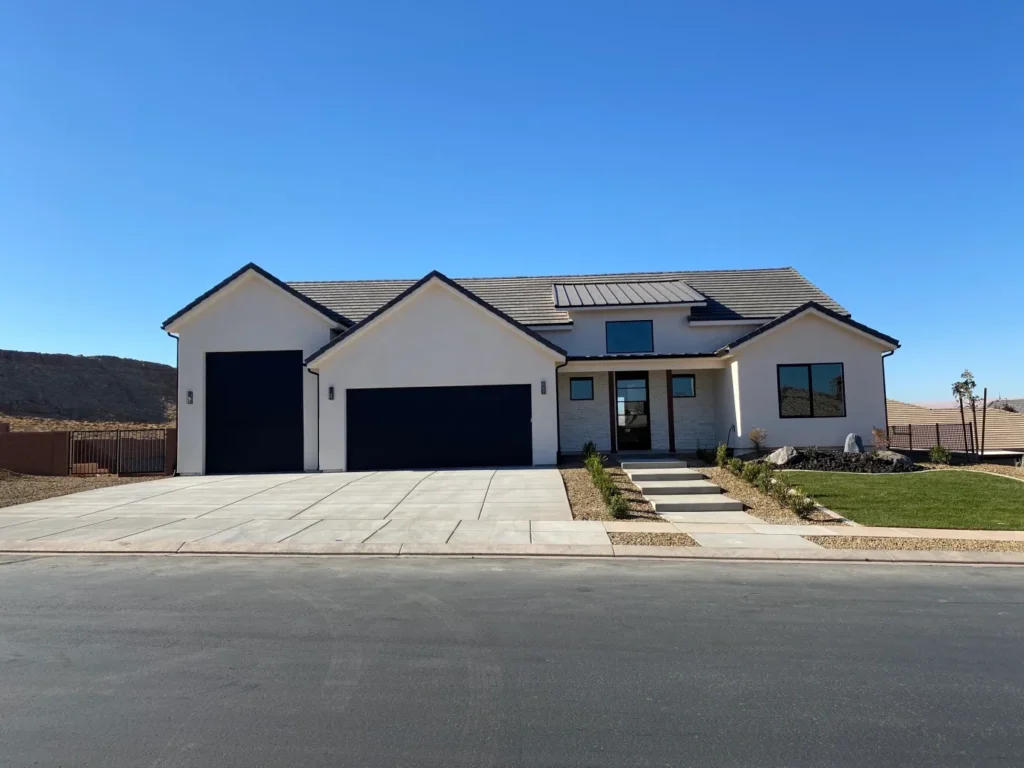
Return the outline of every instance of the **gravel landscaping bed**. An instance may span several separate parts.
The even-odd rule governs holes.
[[[607,508],[588,471],[580,466],[560,467],[560,473],[566,488],[573,518],[577,520],[614,520]],[[630,517],[624,519],[638,519],[669,524],[657,515],[636,487],[619,467],[609,465],[608,472],[612,476],[622,495],[629,503]]]
[[[673,546],[694,547],[699,546],[696,541],[686,534],[680,533],[634,532],[609,532],[608,537],[613,545]]]
[[[130,483],[143,482],[155,478],[149,477],[124,477],[105,475],[90,477],[24,475],[0,469],[0,508],[56,497],[87,490]]]
[[[959,469],[980,471],[1024,480],[1024,468],[998,464],[986,463],[964,465]],[[928,462],[922,462],[921,466],[931,469],[947,470],[952,468],[947,465],[932,464]],[[952,467],[953,470],[958,467]]]
[[[804,536],[807,540],[829,549],[844,549],[907,550],[926,551],[930,550],[961,551],[1015,552],[1024,552],[1024,541],[1002,541],[955,539],[869,537],[825,536]]]
[[[818,513],[812,513],[814,519],[804,519],[725,469],[710,466],[696,467],[692,468],[701,473],[710,481],[720,486],[730,497],[739,501],[748,507],[747,512],[752,515],[772,524],[819,525],[842,525],[839,521]]]

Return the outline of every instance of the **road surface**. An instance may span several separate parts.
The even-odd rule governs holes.
[[[748,564],[632,561],[2,556],[0,560],[0,765],[149,767],[318,766],[917,766],[1021,765],[1024,759],[1024,569],[927,566]]]

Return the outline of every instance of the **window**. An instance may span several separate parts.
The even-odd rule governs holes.
[[[654,351],[653,338],[653,322],[648,320],[640,321],[612,321],[606,322],[606,349],[609,354],[622,353],[649,353]]]
[[[672,375],[672,395],[674,398],[687,397],[695,397],[695,378],[693,374]]]
[[[778,374],[779,411],[780,418],[824,418],[845,416],[845,390],[843,363],[825,363],[820,364],[782,365],[777,366]]]
[[[570,400],[594,400],[593,387],[593,378],[570,378]]]

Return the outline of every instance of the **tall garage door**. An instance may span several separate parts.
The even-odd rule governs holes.
[[[487,386],[394,388],[386,389],[353,389],[347,391],[347,469],[352,470],[408,469],[481,466],[532,465],[531,385],[496,385]]]
[[[212,353],[206,354],[206,473],[294,472],[303,470],[303,356],[301,350],[288,351]]]

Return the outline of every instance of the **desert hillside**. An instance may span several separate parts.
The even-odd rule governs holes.
[[[81,356],[0,350],[0,421],[9,422],[13,430],[117,428],[163,425],[174,419],[173,406],[176,388],[176,372],[174,367],[163,364],[109,356]]]

